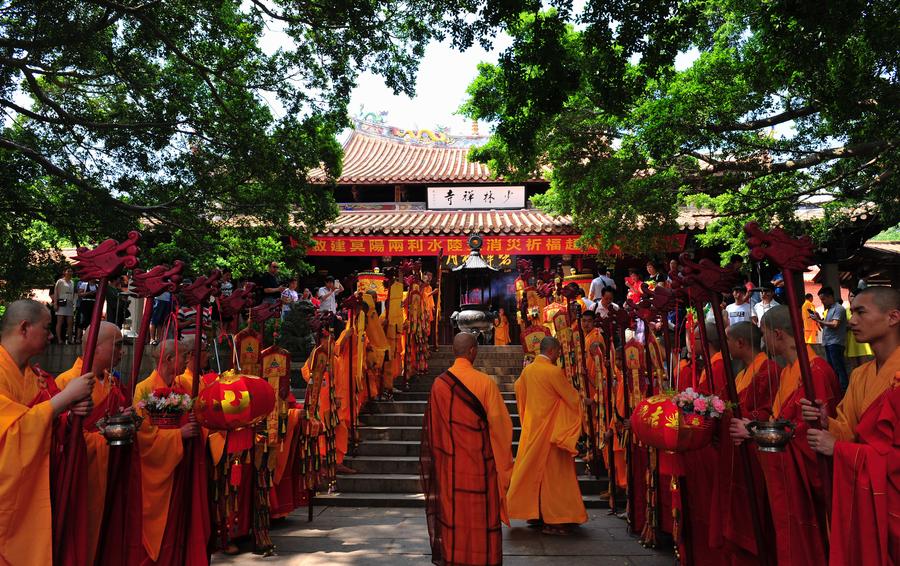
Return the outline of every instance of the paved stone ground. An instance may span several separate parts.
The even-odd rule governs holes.
[[[213,556],[214,565],[231,565],[273,564],[297,566],[351,565],[368,566],[398,566],[431,564],[424,509],[326,507],[316,511],[313,523],[307,523],[305,508],[272,528],[272,536],[280,555],[264,559],[249,553],[233,557],[219,555]],[[547,536],[525,526],[523,522],[514,521],[512,529],[504,527],[504,565],[556,565],[570,566],[592,565],[645,566],[670,566],[675,564],[674,557],[669,553],[643,549],[634,538],[627,534],[624,521],[607,515],[606,510],[589,510],[590,521],[578,529],[575,535],[567,537]]]

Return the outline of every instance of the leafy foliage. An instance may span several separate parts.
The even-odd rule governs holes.
[[[290,235],[302,244],[337,213],[329,185],[310,185],[307,172],[321,166],[330,177],[339,174],[342,152],[335,135],[347,125],[347,103],[360,71],[378,72],[398,92],[413,94],[418,63],[429,41],[449,37],[459,47],[489,40],[494,30],[524,9],[537,9],[536,0],[497,3],[475,0],[435,0],[427,2],[396,2],[392,0],[171,0],[25,0],[0,7],[0,106],[5,116],[0,137],[2,272],[29,259],[36,246],[13,241],[36,221],[45,223],[75,245],[123,235],[137,226],[149,235],[150,259],[187,256],[197,261],[196,270],[232,261],[237,271],[258,268],[258,254],[283,254],[277,259],[296,260],[296,254],[278,244]],[[20,281],[4,276],[4,292],[14,294],[21,289]]]
[[[900,216],[900,191],[895,173],[900,139],[900,96],[896,42],[897,6],[884,0],[823,5],[817,2],[668,0],[637,2],[590,0],[581,14],[553,10],[524,15],[507,29],[514,41],[496,65],[482,64],[461,111],[469,117],[497,122],[491,141],[471,154],[504,177],[519,180],[537,170],[549,171],[552,187],[537,203],[552,212],[571,214],[590,240],[598,238],[634,252],[649,248],[660,234],[675,231],[679,208],[688,204],[710,207],[718,217],[703,240],[741,248],[739,226],[751,218],[766,226],[774,222],[793,230],[810,230],[821,237],[842,226],[849,211],[861,206],[878,215],[884,225],[894,225]],[[825,216],[802,227],[794,212],[800,207],[825,202]],[[675,65],[687,52],[697,56],[684,69]]]

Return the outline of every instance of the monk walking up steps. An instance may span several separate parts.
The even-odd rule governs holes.
[[[491,378],[473,367],[478,351],[477,341],[474,335],[462,332],[456,335],[453,344],[455,363],[434,381],[425,414],[420,455],[422,482],[426,498],[426,511],[433,563],[442,566],[493,566],[502,564],[502,544],[501,521],[509,525],[506,509],[506,494],[512,471],[512,422],[498,387]]]
[[[516,398],[522,425],[522,434],[508,494],[510,518],[525,520],[544,527],[544,534],[566,535],[571,532],[571,524],[585,523],[588,519],[578,483],[574,459],[578,452],[576,445],[582,433],[582,404],[578,393],[556,362],[561,352],[560,342],[552,337],[545,337],[540,344],[540,353],[531,364],[524,369],[515,386]]]

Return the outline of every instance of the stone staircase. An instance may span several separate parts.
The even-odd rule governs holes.
[[[339,475],[334,490],[317,496],[314,503],[318,505],[361,507],[421,507],[425,505],[419,477],[419,451],[422,423],[430,389],[433,379],[453,363],[453,357],[449,347],[442,347],[429,359],[429,373],[411,386],[411,391],[395,394],[394,401],[370,403],[360,416],[359,434],[360,444],[344,462],[359,473],[352,475]],[[519,346],[498,347],[480,346],[476,367],[496,379],[513,421],[513,455],[515,455],[521,430],[514,392],[514,382],[522,370],[522,354]],[[596,478],[587,474],[584,462],[576,462],[580,486],[587,508],[607,508],[606,495],[607,477]]]

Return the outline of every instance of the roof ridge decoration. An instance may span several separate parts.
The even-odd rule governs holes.
[[[433,129],[406,129],[386,124],[383,117],[387,113],[382,113],[377,116],[370,112],[357,118],[352,119],[354,133],[360,133],[410,145],[429,147],[464,148],[478,147],[488,142],[490,136],[451,136],[447,126],[437,126]]]

